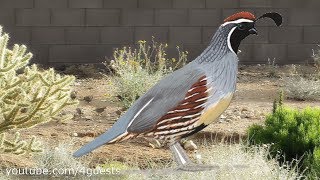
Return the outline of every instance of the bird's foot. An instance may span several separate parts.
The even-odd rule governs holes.
[[[184,165],[177,168],[178,170],[187,171],[194,171],[192,172],[199,171],[209,171],[217,169],[219,169],[219,166],[215,165],[206,165],[200,164],[190,163],[185,165]]]

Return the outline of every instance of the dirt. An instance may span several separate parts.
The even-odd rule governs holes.
[[[78,107],[69,108],[66,112],[74,114],[75,118],[65,122],[51,122],[39,125],[29,129],[21,130],[22,138],[29,138],[34,135],[47,146],[53,148],[62,143],[74,143],[73,148],[69,151],[74,151],[100,134],[110,127],[119,117],[122,112],[120,103],[111,98],[105,96],[110,93],[111,89],[106,78],[98,79],[78,79],[75,85],[76,96],[80,103]],[[273,100],[278,96],[278,92],[281,87],[281,82],[279,77],[270,77],[269,71],[262,67],[256,66],[254,67],[241,67],[238,78],[237,90],[232,101],[230,106],[224,115],[227,118],[222,119],[190,138],[194,140],[196,144],[202,141],[204,137],[220,141],[222,139],[233,140],[237,143],[241,137],[245,136],[247,128],[251,125],[256,123],[260,124],[264,123],[265,115],[271,112]],[[125,142],[101,147],[91,153],[87,159],[92,167],[111,159],[117,161],[138,163],[142,167],[151,159],[156,162],[171,162],[171,154],[167,147],[157,148],[152,148],[147,140],[143,138],[138,138]],[[33,157],[23,155],[18,157],[8,155],[0,155],[0,166],[30,167],[33,163]],[[300,108],[308,106],[320,106],[320,102],[286,100],[285,104]],[[240,118],[234,118],[238,112]],[[247,111],[249,115],[243,116]],[[201,146],[198,148],[205,148]]]

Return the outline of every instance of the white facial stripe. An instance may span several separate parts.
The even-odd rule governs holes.
[[[239,23],[248,22],[252,22],[254,21],[247,19],[242,19],[244,18],[233,21],[229,21],[222,24],[222,26],[224,26],[228,24],[235,23]]]
[[[233,51],[231,44],[231,36],[234,31],[237,27],[233,27],[229,33],[227,39],[227,44],[229,49],[236,54],[237,53]]]

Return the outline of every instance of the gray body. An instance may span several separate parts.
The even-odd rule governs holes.
[[[219,102],[219,100],[229,94],[234,92],[236,88],[236,80],[238,60],[237,55],[228,46],[227,40],[228,32],[235,26],[231,25],[226,25],[219,28],[213,37],[209,45],[202,53],[202,54],[182,68],[168,75],[160,81],[136,101],[133,105],[108,131],[101,135],[91,142],[84,146],[74,153],[76,157],[81,156],[95,149],[100,146],[109,142],[126,133],[143,133],[151,130],[156,124],[158,119],[167,113],[171,109],[184,99],[186,94],[192,85],[199,80],[200,77],[205,76],[207,77],[207,87],[212,89],[212,91],[205,107],[207,108],[212,104]]]

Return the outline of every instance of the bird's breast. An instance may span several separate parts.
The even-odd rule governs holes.
[[[226,110],[230,103],[233,96],[233,93],[230,93],[228,94],[222,98],[217,102],[211,105],[210,104],[208,108],[206,108],[200,117],[199,122],[198,120],[197,125],[202,125],[200,124],[208,125],[212,123]]]

